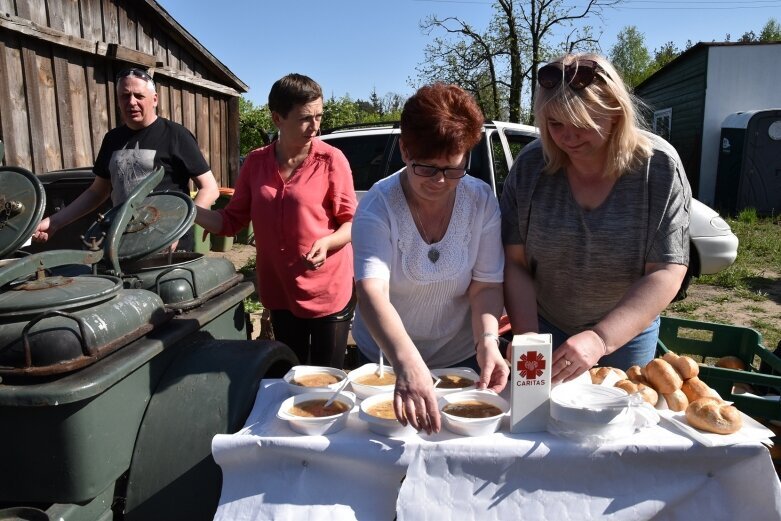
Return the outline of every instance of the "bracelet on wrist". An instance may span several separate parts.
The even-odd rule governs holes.
[[[608,354],[608,348],[606,342],[602,336],[596,331],[596,330],[592,329],[590,331],[595,334],[600,341],[602,345],[603,349],[603,353],[602,356],[604,356]]]
[[[500,348],[500,338],[498,334],[485,332],[480,337],[481,340],[478,340],[475,344],[475,350],[476,352],[478,346],[483,338],[489,338],[493,339],[496,343],[498,348],[499,346]]]

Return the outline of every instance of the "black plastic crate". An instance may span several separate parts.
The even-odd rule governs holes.
[[[689,356],[700,363],[700,378],[719,393],[723,399],[734,402],[736,407],[750,416],[775,420],[781,420],[781,402],[778,397],[781,393],[781,358],[763,346],[761,334],[754,329],[743,327],[667,317],[661,317],[657,355],[661,356],[668,351]],[[715,361],[724,356],[734,356],[739,358],[747,365],[745,371],[714,367]],[[751,396],[733,392],[734,384],[744,384],[750,387],[751,393],[759,396]]]

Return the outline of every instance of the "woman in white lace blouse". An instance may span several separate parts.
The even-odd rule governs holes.
[[[398,419],[428,433],[440,431],[441,422],[429,369],[469,365],[481,372],[479,387],[501,391],[506,384],[509,370],[499,350],[498,320],[503,308],[502,286],[504,261],[500,235],[500,213],[498,203],[487,184],[468,175],[469,152],[481,138],[483,115],[472,97],[457,86],[440,84],[420,88],[405,104],[401,118],[400,150],[406,167],[374,185],[360,203],[353,222],[353,242],[358,300],[353,336],[364,359],[377,362],[381,348],[397,374],[393,408]]]

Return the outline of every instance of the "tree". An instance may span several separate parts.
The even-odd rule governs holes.
[[[521,121],[521,102],[526,91],[532,99],[536,88],[536,76],[539,65],[553,54],[555,49],[564,47],[567,52],[592,47],[597,43],[589,28],[578,28],[576,24],[592,16],[600,16],[604,8],[619,4],[623,0],[589,0],[576,5],[562,0],[494,0],[492,6],[494,13],[487,29],[480,31],[467,22],[456,17],[443,17],[430,16],[421,23],[422,32],[429,34],[436,30],[445,32],[445,37],[437,37],[424,49],[425,61],[417,69],[421,82],[444,81],[458,84],[474,95],[487,117],[506,119],[515,122]],[[554,33],[559,30],[569,31],[565,38],[558,38],[558,46]]]
[[[497,74],[497,62],[504,53],[503,46],[490,32],[480,33],[473,29],[471,25],[457,18],[449,18],[439,19],[432,16],[420,24],[424,33],[429,34],[436,28],[455,36],[455,41],[437,37],[424,51],[426,58],[425,63],[417,68],[420,77],[424,83],[439,81],[457,84],[475,95],[487,118],[499,117],[501,110],[499,97],[496,93],[500,80]]]
[[[383,112],[382,101],[380,97],[377,93],[375,88],[373,88],[370,97],[369,101],[371,105],[372,111],[381,116],[382,116]]]
[[[359,121],[359,108],[356,103],[347,96],[337,99],[332,97],[324,102],[323,116],[321,124],[321,128],[328,129],[353,124]]]
[[[660,49],[654,51],[654,58],[649,68],[649,75],[655,72],[668,64],[680,55],[680,52],[672,41],[670,41],[662,45]]]
[[[269,133],[274,127],[269,110],[266,105],[260,107],[256,106],[249,100],[243,97],[239,97],[239,133],[240,155],[245,155],[250,151],[261,146],[268,144],[270,140]]]
[[[616,44],[610,49],[609,56],[612,63],[622,75],[624,81],[629,87],[633,88],[639,84],[649,76],[649,67],[651,63],[650,54],[645,46],[644,35],[638,30],[636,26],[627,26],[619,32]]]
[[[781,41],[781,26],[778,21],[774,18],[770,18],[762,29],[759,36],[759,42],[766,42]]]
[[[758,41],[758,37],[756,35],[753,31],[749,31],[745,33],[737,40],[737,42],[742,43],[747,43],[756,42]]]
[[[383,115],[384,114],[392,119],[396,120],[400,119],[400,115],[406,99],[398,93],[390,92],[385,94],[381,101]]]

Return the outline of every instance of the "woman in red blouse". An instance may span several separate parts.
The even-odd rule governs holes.
[[[230,237],[252,221],[256,241],[258,288],[261,302],[270,312],[275,339],[288,345],[295,351],[301,362],[342,368],[349,328],[355,304],[353,297],[353,255],[350,243],[352,222],[357,203],[349,163],[341,151],[317,139],[323,111],[322,89],[312,78],[297,74],[290,74],[275,82],[269,94],[269,107],[280,137],[268,146],[251,151],[245,160],[231,200],[224,209],[217,211],[198,209],[196,222],[209,232]]]

